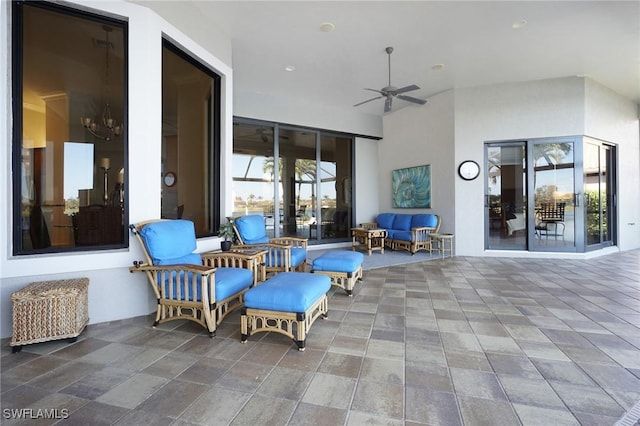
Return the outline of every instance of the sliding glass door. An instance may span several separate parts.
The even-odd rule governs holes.
[[[590,250],[612,245],[614,240],[615,220],[614,190],[615,186],[615,147],[590,139],[585,141],[584,148],[584,201],[583,206],[585,218],[585,230],[587,250]]]
[[[616,157],[615,146],[585,137],[567,137],[523,141],[491,142],[485,144],[485,248],[496,250],[520,250],[554,252],[582,252],[615,244],[615,171]]]
[[[527,214],[526,191],[526,157],[525,142],[513,142],[511,143],[491,143],[486,145],[486,178],[485,225],[486,245],[488,249],[524,250],[527,246],[527,231],[526,222]]]
[[[264,216],[269,236],[294,236],[307,238],[311,241],[344,241],[349,237],[352,220],[352,166],[353,138],[310,129],[238,119],[234,126],[233,184],[234,198],[234,216],[250,214],[260,214]]]
[[[537,251],[575,251],[576,241],[576,220],[580,220],[581,214],[576,215],[575,152],[575,142],[571,140],[545,140],[531,142],[530,153],[532,160],[532,180],[531,185],[533,198],[532,203],[534,228],[533,237],[530,242],[530,249]]]

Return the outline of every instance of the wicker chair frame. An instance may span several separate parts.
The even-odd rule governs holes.
[[[265,259],[282,259],[282,265],[268,265],[272,262],[266,262],[265,270],[267,274],[283,272],[306,272],[306,259],[301,262],[296,268],[291,265],[291,248],[303,248],[307,251],[308,239],[297,237],[286,237],[270,238],[268,243],[246,244],[243,240],[241,235],[235,224],[235,219],[241,216],[237,216],[232,219],[233,229],[239,244],[232,245],[232,250],[265,250]]]
[[[217,325],[230,313],[243,306],[245,289],[223,300],[217,300],[215,292],[215,273],[216,267],[237,267],[251,270],[253,274],[253,286],[264,280],[264,271],[260,265],[264,265],[264,252],[241,253],[233,252],[209,252],[201,254],[203,265],[188,264],[176,265],[154,265],[145,244],[138,232],[145,226],[158,220],[152,220],[130,225],[131,232],[135,235],[144,251],[145,261],[134,261],[134,266],[130,267],[130,272],[144,272],[157,300],[156,316],[153,326],[155,327],[162,323],[175,320],[187,320],[197,323],[206,329],[211,337],[215,336]]]

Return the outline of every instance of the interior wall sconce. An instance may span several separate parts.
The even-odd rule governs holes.
[[[108,185],[108,171],[110,168],[110,159],[105,157],[100,159],[100,167],[103,169],[104,173],[104,185],[103,192],[104,206],[108,205],[109,198]]]

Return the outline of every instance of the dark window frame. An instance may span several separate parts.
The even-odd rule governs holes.
[[[123,151],[123,159],[126,171],[128,164],[128,88],[129,72],[128,49],[128,22],[123,20],[47,1],[13,1],[11,8],[11,73],[12,79],[11,90],[12,102],[11,106],[12,122],[12,147],[11,151],[12,179],[12,255],[21,256],[29,255],[95,251],[125,248],[129,247],[128,230],[129,204],[128,200],[129,186],[127,172],[124,177],[123,224],[123,243],[94,245],[88,246],[51,247],[36,249],[24,249],[22,238],[22,201],[21,197],[22,183],[23,117],[23,46],[23,27],[24,7],[32,7],[117,27],[121,28],[123,33],[123,100],[123,113],[122,122],[125,130],[122,135]]]
[[[206,135],[210,140],[211,144],[206,147],[206,151],[211,165],[207,171],[206,179],[210,185],[210,192],[209,199],[211,215],[208,219],[210,222],[211,232],[204,234],[197,234],[196,238],[204,238],[218,235],[218,229],[221,222],[221,204],[220,200],[221,194],[221,127],[222,119],[221,96],[221,83],[222,79],[221,75],[201,61],[178,43],[163,35],[162,42],[162,47],[167,49],[199,70],[211,77],[213,81],[213,99],[210,100],[213,104],[212,112],[208,105],[207,110],[214,120],[206,130]]]

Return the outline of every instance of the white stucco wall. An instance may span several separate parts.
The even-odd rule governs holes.
[[[619,217],[620,232],[619,249],[626,250],[638,247],[638,210],[640,202],[637,192],[639,175],[638,132],[638,120],[637,105],[594,82],[584,78],[571,77],[567,78],[488,86],[455,90],[455,165],[469,158],[483,164],[483,142],[488,141],[513,140],[525,140],[533,138],[582,135],[595,137],[619,145],[619,172],[623,178],[619,182]],[[485,254],[484,245],[484,180],[481,178],[468,182],[456,177],[455,195],[456,201],[456,251],[458,255],[481,256]],[[501,252],[500,255],[520,256],[521,252]]]
[[[616,144],[618,148],[618,191],[620,195],[618,199],[618,245],[621,250],[629,250],[640,246],[640,179],[640,159],[639,106],[609,89],[591,80],[586,80],[585,134],[589,136]]]
[[[368,220],[373,220],[378,213],[386,212],[407,213],[434,213],[441,216],[441,232],[453,232],[455,228],[455,212],[454,183],[455,171],[453,166],[454,158],[454,91],[448,91],[429,98],[427,104],[420,106],[410,105],[384,116],[383,121],[384,138],[379,145],[378,181],[380,194],[378,211],[373,212]],[[391,176],[393,169],[431,164],[432,202],[432,209],[393,209],[391,195]]]
[[[378,146],[382,141],[360,138],[356,138],[354,151],[355,163],[354,189],[355,217],[355,224],[372,221],[372,215],[377,214],[379,202],[379,194],[378,179],[379,171],[376,165],[379,163],[378,152]]]
[[[217,39],[214,43],[205,37],[198,43],[148,9],[132,3],[116,0],[103,2],[87,1],[74,2],[81,7],[127,18],[129,23],[129,97],[128,110],[129,164],[127,168],[129,188],[129,223],[160,217],[161,118],[162,114],[161,66],[162,40],[164,34],[222,75],[222,103],[224,107],[222,125],[222,152],[230,152],[232,145],[232,70],[215,56],[215,49],[224,44],[230,52],[230,41]],[[0,130],[0,158],[4,183],[0,188],[0,198],[8,208],[0,209],[0,229],[4,237],[0,246],[0,337],[11,336],[11,294],[30,282],[84,276],[90,278],[89,295],[89,314],[91,323],[127,318],[147,314],[155,310],[155,304],[143,274],[131,274],[128,269],[132,262],[143,258],[137,241],[130,239],[130,248],[108,251],[21,256],[13,256],[11,233],[11,103],[9,71],[10,2],[1,2],[0,7],[0,45],[4,46],[0,59],[0,115],[6,121]],[[219,238],[198,240],[199,251],[219,248]],[[227,155],[222,159],[224,170],[230,170],[231,158]],[[230,187],[231,175],[223,172],[223,187]]]

